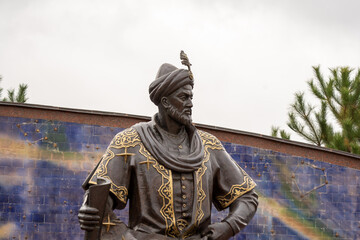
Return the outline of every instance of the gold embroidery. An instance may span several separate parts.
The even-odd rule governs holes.
[[[159,189],[158,191],[160,195],[163,199],[163,205],[161,209],[160,210],[161,215],[164,217],[166,224],[166,230],[165,232],[167,236],[176,237],[180,234],[175,223],[175,217],[173,199],[173,187],[172,174],[171,170],[167,170],[162,166],[158,164],[152,166],[162,175],[162,184]]]
[[[147,170],[149,170],[149,164],[156,163],[154,161],[150,161],[148,158],[147,160],[139,163],[140,164],[147,164]]]
[[[233,201],[239,197],[252,189],[256,186],[255,182],[251,179],[245,171],[233,160],[242,172],[244,176],[244,182],[240,185],[233,185],[230,190],[226,195],[215,198],[219,201],[220,205],[224,208],[228,207]],[[223,149],[223,147],[221,143],[217,138],[212,135],[205,132],[199,131],[199,134],[202,138],[205,150],[205,157],[203,164],[207,161],[208,161],[209,157],[208,155],[210,155],[208,149],[215,149],[219,150]],[[199,211],[199,215],[198,216],[199,220],[197,221],[200,221],[202,216],[202,210],[197,210]],[[206,171],[206,165],[202,164],[202,168],[204,168],[204,170],[199,169],[198,171]],[[200,192],[200,197],[203,192],[201,191],[202,189],[199,191],[198,189],[198,195]],[[200,186],[201,185],[201,181],[199,185]],[[204,174],[203,172],[201,176]]]
[[[161,197],[163,201],[163,204],[160,210],[160,214],[164,217],[166,227],[165,232],[166,235],[175,238],[179,236],[180,234],[176,224],[174,208],[173,193],[173,184],[172,171],[167,169],[162,165],[158,163],[146,149],[142,143],[140,143],[140,148],[139,153],[144,156],[148,160],[138,163],[141,164],[146,164],[149,166],[150,162],[154,168],[162,177],[162,183],[158,190],[158,192]]]
[[[241,169],[244,175],[244,182],[240,185],[233,185],[228,193],[223,196],[220,196],[216,197],[217,200],[221,206],[221,207],[226,208],[235,200],[239,197],[251,190],[256,186],[255,182],[251,179],[243,169]]]
[[[107,226],[107,228],[106,232],[109,232],[111,226],[116,226],[116,223],[112,222],[111,221],[109,213],[108,216],[107,220],[109,221],[105,222],[105,220],[102,224],[106,226]]]
[[[107,165],[108,161],[112,158],[108,159],[105,160],[107,160],[105,164],[104,162],[104,158],[102,163],[100,163],[99,167],[93,176],[89,183],[94,184],[98,184],[92,179],[96,176],[102,177],[108,179],[111,183],[110,190],[119,200],[125,204],[126,204],[127,200],[128,192],[127,188],[124,186],[119,186],[114,183],[106,174],[107,174]]]
[[[130,155],[128,154],[126,148],[131,147],[140,146],[139,153],[145,157],[146,161],[141,162],[138,164],[147,164],[147,168],[149,171],[149,165],[152,164],[156,171],[162,175],[162,183],[158,190],[159,194],[163,200],[163,205],[160,210],[160,214],[164,217],[166,228],[165,232],[167,236],[175,237],[179,236],[180,232],[177,228],[175,218],[173,198],[173,187],[172,174],[171,170],[168,170],[163,166],[158,163],[146,149],[142,143],[138,134],[135,129],[130,128],[116,135],[114,139],[110,145],[106,154],[107,158],[102,161],[101,165],[98,169],[102,176],[106,174],[108,169],[106,169],[107,163],[116,155],[109,149],[111,148],[120,149],[125,148],[125,152],[120,156],[125,156],[124,159],[126,163],[126,157]],[[128,192],[126,188],[121,186],[116,186],[112,181],[111,190],[120,200],[126,204]],[[97,171],[95,174],[99,172]]]
[[[215,149],[219,150],[223,149],[223,147],[221,143],[217,138],[210,134],[202,131],[198,130],[198,132],[202,140],[202,141],[204,148],[204,157],[202,163],[200,167],[195,173],[195,177],[194,181],[196,181],[196,186],[195,186],[197,190],[196,202],[195,223],[196,224],[192,226],[183,234],[184,238],[187,238],[194,234],[197,226],[199,226],[199,225],[201,221],[204,216],[204,213],[202,209],[202,204],[206,197],[206,194],[204,190],[203,191],[202,179],[207,169],[207,168],[205,164],[209,161],[210,157],[210,153],[207,149]]]
[[[112,182],[110,190],[119,200],[125,204],[126,204],[127,200],[128,192],[127,188],[123,186],[118,186],[113,183]]]
[[[141,143],[140,137],[138,135],[135,129],[131,128],[130,128],[123,131],[116,135],[110,145],[112,148],[116,148],[133,147]]]
[[[127,157],[133,155],[133,153],[128,153],[127,150],[128,147],[134,147],[141,143],[140,139],[137,133],[134,129],[130,128],[118,133],[110,144],[105,154],[104,154],[98,167],[89,183],[96,184],[96,181],[93,180],[95,176],[107,178],[111,183],[110,191],[122,202],[126,205],[128,194],[128,189],[124,186],[119,186],[114,183],[107,174],[108,173],[107,168],[109,161],[113,159],[117,155],[124,156],[125,164],[127,160]],[[111,150],[112,148],[116,149],[120,149],[125,148],[124,153],[116,154]]]
[[[125,147],[124,153],[116,154],[115,155],[119,156],[123,156],[124,158],[125,163],[127,163],[127,158],[128,156],[132,156],[136,154],[132,153],[128,153],[127,151],[127,147]]]
[[[107,174],[107,166],[110,160],[114,158],[115,154],[109,149],[107,149],[106,153],[105,153],[100,161],[101,161],[96,171],[93,176],[103,176]],[[94,184],[96,184],[95,181]]]
[[[177,222],[178,229],[181,231],[183,230],[188,226],[188,222],[186,220],[182,219],[178,219]]]
[[[94,184],[98,184],[93,180],[95,176],[102,177],[108,179],[111,183],[110,190],[119,200],[125,204],[126,204],[127,201],[128,191],[125,186],[117,186],[107,175],[107,166],[110,160],[114,158],[115,154],[108,147],[108,149],[104,155],[97,169],[89,182],[89,183]]]
[[[173,196],[173,187],[172,174],[171,170],[168,170],[163,166],[158,163],[146,149],[142,143],[135,129],[130,129],[127,131],[122,131],[123,134],[117,135],[111,145],[112,149],[113,148],[134,147],[138,145],[140,146],[139,153],[144,156],[148,160],[138,163],[141,164],[147,164],[148,171],[150,163],[162,177],[162,183],[158,190],[159,194],[163,200],[163,205],[160,210],[160,214],[164,217],[166,227],[165,234],[172,237],[177,237],[180,233],[176,225],[174,209]]]
[[[202,178],[205,173],[207,169],[205,163],[209,161],[210,157],[210,153],[207,149],[215,149],[219,150],[223,149],[223,147],[221,143],[217,138],[210,134],[202,131],[198,130],[198,132],[203,142],[204,148],[204,159],[202,162],[201,166],[196,172],[196,176],[197,198],[197,202],[195,220],[195,224],[198,226],[204,215],[204,213],[202,209],[202,203],[206,197],[206,194],[202,186]]]
[[[128,155],[126,148],[131,147],[140,146],[139,153],[145,157],[146,161],[141,162],[138,164],[147,164],[147,170],[151,164],[157,172],[162,176],[162,183],[158,190],[159,194],[163,200],[163,204],[160,210],[160,214],[164,217],[166,227],[165,234],[171,237],[179,237],[181,231],[187,227],[187,222],[180,219],[176,222],[174,209],[172,172],[168,169],[158,163],[146,149],[142,143],[136,131],[130,128],[120,133],[114,138],[102,160],[102,161],[94,175],[102,176],[112,180],[105,176],[107,172],[107,164],[115,155],[110,148],[120,149],[125,147],[124,158],[125,162]],[[202,179],[207,169],[206,163],[209,161],[210,157],[209,149],[223,150],[223,147],[220,141],[212,135],[202,131],[198,131],[204,146],[204,158],[200,167],[195,173],[195,177],[197,192],[196,201],[195,226],[191,226],[183,236],[186,238],[194,234],[196,228],[200,223],[204,215],[202,208],[202,202],[207,198],[205,191],[203,190]],[[218,197],[217,199],[222,206],[227,206],[238,197],[245,193],[243,189],[246,182],[241,185],[234,185],[231,189],[229,193],[222,197]],[[126,204],[128,192],[126,188],[122,186],[116,186],[112,181],[111,190],[120,200]],[[241,168],[247,178],[248,185],[255,184]]]
[[[220,141],[214,136],[206,132],[204,132],[200,130],[198,130],[198,132],[203,142],[204,148],[206,148],[206,151],[209,147],[211,149],[215,149],[219,150],[223,149],[223,147]]]

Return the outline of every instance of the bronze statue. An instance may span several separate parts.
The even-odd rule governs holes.
[[[79,211],[79,221],[83,230],[90,232],[102,225],[101,239],[218,239],[228,239],[236,234],[245,227],[254,215],[258,206],[257,195],[253,189],[256,185],[243,169],[241,169],[225,150],[219,140],[211,134],[198,130],[192,125],[192,104],[194,80],[190,69],[191,65],[186,55],[181,51],[181,61],[189,69],[179,69],[172,65],[166,63],[161,66],[154,81],[150,85],[149,90],[151,102],[158,106],[158,112],[150,122],[137,124],[117,134],[114,138],[97,166],[88,177],[83,186],[86,191],[83,205]],[[88,200],[89,186],[97,184],[99,178],[108,180],[110,184],[109,194],[102,194],[107,200],[105,214],[99,214],[98,207],[91,207]],[[211,212],[212,202],[219,211],[230,207],[229,215],[220,222],[211,224]],[[118,220],[112,209],[124,209],[129,199],[130,203],[128,226]],[[101,222],[100,215],[105,217]]]

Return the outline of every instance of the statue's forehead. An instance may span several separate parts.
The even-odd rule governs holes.
[[[190,84],[186,84],[188,85],[185,85],[179,88],[169,95],[169,96],[176,95],[181,93],[185,93],[189,95],[193,95],[193,91],[192,91],[193,89],[191,85]]]

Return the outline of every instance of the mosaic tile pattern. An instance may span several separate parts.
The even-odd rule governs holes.
[[[122,128],[115,128],[45,120],[5,117],[0,117],[0,239],[84,239],[77,220],[77,215],[82,199],[81,184],[100,158],[112,138]],[[360,239],[360,171],[353,169],[271,151],[229,143],[223,143],[225,148],[242,168],[246,170],[258,184],[257,191],[260,196],[260,205],[257,213],[249,225],[233,239]],[[226,211],[217,213],[214,208],[212,221],[219,221],[227,215]],[[127,223],[128,209],[116,213]]]

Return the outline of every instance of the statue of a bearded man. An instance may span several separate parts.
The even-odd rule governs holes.
[[[150,100],[158,107],[158,111],[149,122],[137,124],[119,133],[114,137],[98,165],[88,177],[83,186],[85,190],[85,200],[78,216],[81,228],[89,232],[99,225],[99,210],[89,206],[87,199],[89,193],[88,188],[92,185],[97,184],[97,179],[102,178],[110,182],[110,190],[108,194],[104,220],[108,225],[102,229],[101,239],[228,239],[236,234],[245,227],[254,215],[258,206],[257,195],[254,190],[256,184],[248,175],[230,156],[216,137],[206,132],[198,130],[192,123],[192,104],[194,82],[187,56],[182,52],[183,64],[187,65],[189,69],[179,69],[172,65],[166,63],[161,66],[154,81],[149,85]],[[219,211],[229,208],[229,215],[220,222],[211,223],[211,213],[212,203]],[[128,226],[121,222],[111,210],[115,209],[123,209],[130,201]]]

